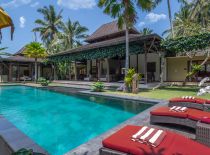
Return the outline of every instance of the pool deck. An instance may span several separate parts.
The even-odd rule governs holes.
[[[54,91],[66,94],[79,93],[86,95],[93,96],[101,96],[111,98],[116,98],[125,100],[129,100],[142,101],[154,104],[155,105],[151,107],[131,118],[104,133],[89,141],[66,153],[65,155],[99,155],[99,150],[102,146],[102,140],[117,131],[123,127],[127,125],[147,125],[156,127],[173,131],[174,132],[179,133],[188,137],[192,139],[195,139],[195,131],[189,128],[183,127],[177,127],[175,128],[169,125],[150,125],[150,111],[158,107],[163,106],[168,104],[168,101],[151,99],[124,95],[124,96],[120,95],[108,94],[93,92],[87,89],[83,89],[76,87],[76,88],[61,86],[52,86],[48,87],[43,87],[40,89],[46,89],[52,91]],[[48,155],[48,153],[30,139],[10,123],[3,117],[0,117],[0,150],[2,149],[1,147],[4,146],[4,148],[10,148],[10,150],[16,151],[21,148],[25,147],[26,148],[31,148],[35,151]],[[31,86],[35,87],[37,85],[25,85],[27,86]],[[3,138],[4,140],[3,145],[1,139]],[[1,150],[0,155],[8,155],[6,154],[1,154]]]

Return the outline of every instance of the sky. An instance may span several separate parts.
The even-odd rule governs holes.
[[[13,41],[10,40],[10,29],[6,28],[2,30],[3,35],[3,39],[0,47],[9,47],[4,52],[14,53],[21,49],[25,45],[33,41],[34,41],[34,34],[32,30],[35,26],[35,19],[42,19],[42,15],[36,11],[38,8],[51,5],[55,6],[57,12],[63,9],[62,15],[65,22],[69,17],[73,21],[79,21],[82,26],[86,26],[89,29],[88,34],[90,35],[98,28],[103,24],[113,21],[114,19],[103,13],[103,10],[97,7],[98,0],[0,0],[0,6],[3,7],[6,12],[10,15],[13,20],[15,26],[15,30],[14,37]],[[150,12],[143,12],[138,8],[138,20],[135,26],[139,31],[145,27],[148,27],[161,36],[164,31],[170,27],[168,16],[167,0],[163,0],[155,9]],[[175,0],[171,0],[172,15],[176,12],[180,10],[180,4]]]

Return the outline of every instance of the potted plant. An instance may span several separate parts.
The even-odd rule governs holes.
[[[93,91],[97,92],[101,92],[104,91],[104,83],[99,81],[97,82],[95,82],[92,87]]]
[[[48,86],[50,82],[51,81],[44,79],[46,78],[41,77],[38,79],[38,83],[42,85],[43,86]]]

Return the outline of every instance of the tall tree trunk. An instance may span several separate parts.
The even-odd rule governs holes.
[[[125,73],[127,76],[127,72],[129,68],[129,30],[127,26],[126,27],[126,54],[125,65],[125,69],[126,69]]]
[[[36,84],[37,82],[38,73],[37,70],[38,66],[37,65],[37,58],[35,58],[35,78],[34,76],[35,80]]]
[[[174,29],[172,19],[171,11],[170,0],[167,0],[168,10],[169,17],[171,30],[172,34],[172,38],[174,38]]]

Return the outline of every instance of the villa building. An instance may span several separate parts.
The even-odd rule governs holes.
[[[121,30],[118,29],[118,26],[116,21],[103,25],[85,40],[87,44],[80,47],[62,52],[58,54],[54,55],[50,58],[53,61],[66,61],[75,62],[74,64],[76,65],[74,73],[73,73],[76,80],[80,80],[97,81],[97,80],[104,81],[119,81],[123,80],[124,76],[123,68],[125,67],[125,27]],[[144,81],[152,82],[153,81],[160,81],[160,76],[161,68],[160,66],[161,62],[159,54],[160,50],[160,45],[161,37],[156,34],[153,34],[144,36],[138,32],[135,28],[131,28],[129,34],[129,49],[130,53],[129,60],[129,68],[135,68],[138,73],[142,73],[144,76]]]
[[[34,63],[34,59],[25,57],[23,54],[24,46],[21,50],[11,56],[5,58],[0,58],[0,82],[13,82],[28,81],[32,81],[34,78],[34,74],[35,70]],[[40,58],[38,61],[38,77],[44,77],[48,79],[50,79],[52,76],[52,67],[49,65],[45,65]]]
[[[72,75],[76,80],[101,81],[119,81],[123,80],[124,74],[123,69],[125,65],[125,27],[121,30],[118,29],[118,26],[116,21],[109,23],[105,24],[100,27],[91,35],[85,40],[87,44],[77,48],[68,50],[55,55],[50,58],[54,61],[65,61],[74,62],[74,66],[75,70],[73,71]],[[179,82],[184,81],[187,74],[190,70],[190,58],[187,56],[178,56],[173,53],[172,55],[173,51],[165,51],[160,47],[160,43],[162,38],[156,34],[144,35],[140,34],[135,28],[131,28],[129,34],[129,49],[130,53],[129,60],[129,67],[134,68],[138,73],[142,73],[144,76],[144,82],[160,81],[161,69],[164,73],[163,80],[169,82]],[[210,59],[203,67],[201,71],[195,77],[191,79],[193,82],[200,81],[202,78],[210,76]],[[200,64],[205,59],[205,55],[201,52],[197,52],[192,61],[193,64]],[[162,59],[164,62],[164,67],[161,67],[161,53],[165,55],[164,59]]]

